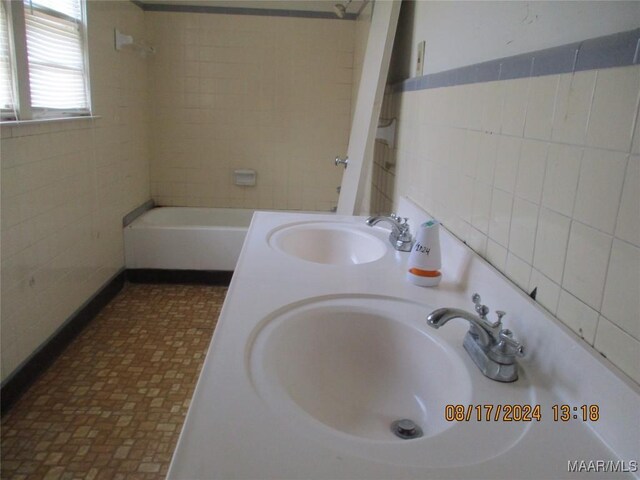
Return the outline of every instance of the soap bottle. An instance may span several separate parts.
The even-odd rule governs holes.
[[[439,221],[431,220],[424,223],[419,227],[414,244],[409,257],[408,263],[407,280],[416,285],[428,287],[437,286],[440,282],[442,275],[440,271],[441,267],[440,238],[439,240]]]

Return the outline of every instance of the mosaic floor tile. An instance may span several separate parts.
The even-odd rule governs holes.
[[[4,479],[97,479],[156,479],[165,477],[227,289],[209,286],[127,284],[114,300],[110,302],[1,420],[0,477]]]

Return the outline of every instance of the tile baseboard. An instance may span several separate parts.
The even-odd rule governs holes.
[[[156,269],[122,269],[99,289],[90,299],[65,321],[59,329],[21,364],[0,386],[0,414],[5,415],[18,400],[44,371],[56,360],[65,349],[115,296],[121,291],[127,281],[133,283],[192,284],[228,286],[233,275],[232,271],[165,270]]]
[[[125,284],[125,273],[124,268],[108,281],[89,299],[59,327],[57,331],[22,363],[2,384],[0,391],[0,412],[3,416],[34,382],[56,359],[64,350],[113,298],[118,294]]]
[[[158,269],[126,269],[126,280],[132,283],[159,283],[182,284],[195,284],[228,286],[231,280],[233,273],[232,271],[204,270],[180,270]]]

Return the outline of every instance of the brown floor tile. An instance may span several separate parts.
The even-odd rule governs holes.
[[[71,479],[76,478],[107,479],[147,479],[164,478],[226,293],[227,287],[127,284],[123,290],[94,320],[2,419],[0,477],[4,479]]]

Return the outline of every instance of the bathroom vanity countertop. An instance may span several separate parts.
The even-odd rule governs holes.
[[[585,473],[569,473],[568,461],[622,461],[623,468],[640,459],[640,390],[567,329],[444,229],[441,234],[443,280],[437,288],[423,288],[408,283],[404,277],[408,255],[389,248],[380,260],[357,265],[341,266],[305,262],[272,248],[267,240],[283,226],[299,223],[344,223],[387,242],[388,229],[364,226],[365,218],[315,214],[257,212],[254,216],[216,328],[168,474],[169,479],[280,479],[467,478],[471,479],[582,478]],[[265,401],[258,387],[261,381],[252,370],[252,347],[273,313],[315,299],[319,301],[352,297],[379,299],[397,298],[416,306],[408,311],[423,313],[403,321],[425,330],[425,316],[437,307],[456,307],[471,311],[470,295],[477,290],[492,310],[507,310],[504,322],[526,346],[527,354],[520,362],[522,379],[512,384],[500,384],[484,377],[461,346],[468,324],[458,320],[430,332],[458,354],[468,369],[472,390],[491,392],[481,400],[486,404],[503,405],[520,398],[540,407],[543,421],[520,422],[520,432],[491,454],[478,458],[485,445],[500,444],[502,430],[513,433],[515,427],[500,420],[478,425],[460,422],[441,436],[409,441],[364,439],[335,430],[298,411],[288,415],[285,407]],[[552,406],[565,404],[574,407],[598,405],[600,418],[597,422],[553,421]],[[406,203],[400,213],[408,217],[413,230],[423,221],[425,213]],[[468,428],[468,435],[454,445],[450,432]],[[633,473],[597,473],[598,478],[623,478]],[[429,461],[429,448],[443,448],[433,462]],[[524,397],[511,396],[525,389],[532,394]]]

